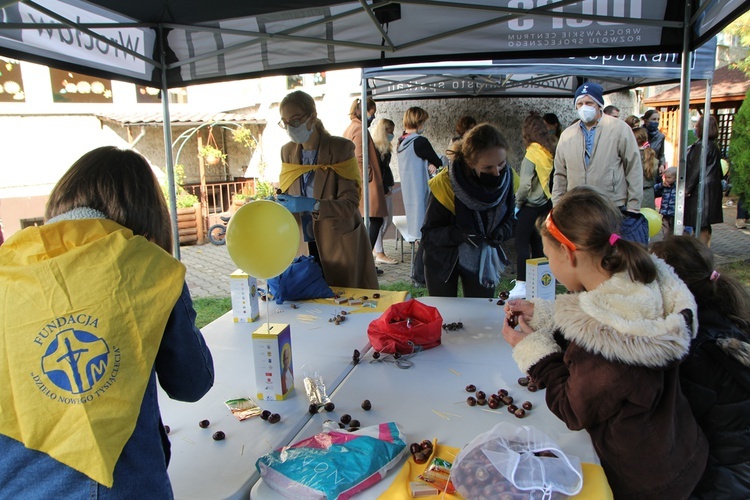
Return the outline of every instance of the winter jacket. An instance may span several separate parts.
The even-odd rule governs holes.
[[[693,332],[697,330],[694,299],[686,286],[664,262],[654,257],[658,272],[658,278],[649,285],[633,282],[626,272],[618,273],[592,291],[558,296],[554,304],[536,299],[531,327],[534,331],[515,346],[513,355],[521,370],[528,373],[539,384],[546,386],[546,402],[550,409],[572,430],[587,429],[616,499],[661,500],[687,498],[698,482],[705,468],[708,452],[708,445],[680,389],[679,362],[688,352]]]
[[[459,256],[459,246],[467,241],[467,234],[470,230],[459,225],[454,209],[446,208],[431,192],[423,226],[421,230],[423,236],[424,258],[425,268],[429,268],[441,281],[446,282],[449,278],[458,262]],[[489,245],[495,248],[504,255],[501,243],[513,236],[513,219],[514,197],[511,189],[504,201],[506,215],[491,235],[488,241]],[[432,180],[440,180],[440,176],[447,176],[448,172],[444,171]],[[454,162],[448,169],[460,168],[458,163]],[[508,165],[505,174],[510,175],[510,169]]]
[[[388,212],[385,199],[385,192],[379,160],[379,156],[373,140],[368,131],[367,135],[368,143],[368,199],[369,203],[368,210],[370,217],[388,217]],[[351,140],[355,146],[355,153],[361,172],[363,167],[362,123],[360,119],[354,118],[343,134],[343,137]],[[364,196],[360,203],[360,212],[364,215]]]
[[[723,174],[721,168],[719,147],[713,142],[709,142],[706,161],[706,167],[704,181],[704,189],[703,210],[701,222],[701,227],[705,228],[713,224],[724,222],[722,204],[723,193],[721,185]],[[700,161],[702,145],[700,141],[693,144],[688,148],[686,161],[684,225],[695,227],[697,219],[697,211],[699,194],[700,172]]]
[[[555,170],[552,194],[553,206],[566,191],[581,185],[595,186],[603,191],[618,207],[627,206],[628,210],[639,212],[643,195],[643,173],[638,146],[631,128],[622,120],[604,114],[597,124],[591,158],[587,167],[584,159],[585,149],[585,139],[579,123],[575,123],[563,131],[556,150],[554,165]]]
[[[689,401],[695,416],[709,442],[709,462],[700,485],[694,494],[694,498],[750,498],[750,344],[745,333],[727,321],[726,317],[713,310],[701,308],[699,312],[699,326],[698,335],[692,342],[689,355],[680,367],[680,376],[683,392]]]
[[[654,185],[654,193],[656,197],[661,197],[662,199],[659,211],[662,215],[674,217],[675,213],[676,193],[676,188],[674,184],[670,186],[665,186],[661,182]]]
[[[361,196],[361,187],[357,181],[347,179],[338,175],[334,169],[315,169],[313,180],[313,197],[320,201],[319,212],[313,212],[313,231],[326,281],[331,286],[375,289],[379,288],[369,237],[358,208]],[[354,157],[354,145],[350,140],[321,132],[317,163],[321,165],[330,165],[339,163]],[[301,144],[290,142],[282,146],[281,157],[283,163],[301,164]],[[293,182],[287,193],[294,195],[301,195],[299,182]],[[301,234],[299,254],[307,254],[307,249]],[[299,214],[295,214],[295,218],[300,221]]]

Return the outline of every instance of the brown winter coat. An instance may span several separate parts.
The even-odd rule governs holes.
[[[368,189],[369,191],[368,195],[369,205],[368,209],[370,217],[388,217],[388,212],[383,185],[382,174],[380,168],[379,157],[373,140],[368,131],[368,176],[369,180]],[[362,123],[360,119],[354,117],[342,136],[349,139],[354,143],[355,149],[355,153],[361,172],[363,171]],[[360,200],[360,213],[364,215],[364,200]]]
[[[313,231],[326,281],[330,286],[378,289],[379,287],[369,238],[358,209],[361,193],[361,189],[357,182],[340,177],[331,169],[315,169],[313,180],[313,197],[320,201],[319,212],[313,212]],[[331,136],[327,133],[321,133],[317,164],[324,165],[342,162],[354,156],[354,146],[351,141],[340,137]],[[290,141],[281,148],[281,159],[283,163],[301,164],[301,145]],[[288,194],[301,196],[299,181],[295,181],[288,190]],[[304,243],[300,229],[300,254],[307,254],[307,244]],[[299,224],[299,214],[294,214]]]
[[[546,402],[550,409],[572,430],[584,429],[589,433],[616,499],[655,500],[687,498],[695,488],[705,468],[708,455],[707,441],[695,420],[680,385],[679,363],[688,352],[692,336],[697,329],[695,302],[688,289],[664,262],[654,259],[657,263],[658,279],[649,285],[633,282],[626,271],[615,275],[592,291],[559,296],[553,304],[536,300],[531,327],[535,330],[515,346],[513,355],[520,368],[541,384],[546,385]]]

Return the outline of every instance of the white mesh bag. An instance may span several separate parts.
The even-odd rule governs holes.
[[[504,422],[498,424],[491,430],[477,436],[458,454],[451,470],[451,479],[457,490],[468,500],[483,498],[519,499],[524,498],[539,499],[563,498],[579,493],[584,481],[579,457],[566,455],[553,440],[541,431],[531,426],[518,426]]]

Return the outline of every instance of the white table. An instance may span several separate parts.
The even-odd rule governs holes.
[[[169,473],[177,499],[257,498],[275,499],[280,497],[259,479],[255,466],[256,459],[271,450],[320,432],[324,419],[337,419],[345,412],[359,419],[364,426],[390,421],[397,423],[409,442],[435,438],[446,445],[460,447],[501,421],[538,426],[567,452],[580,457],[582,461],[599,463],[586,432],[570,432],[545,406],[543,390],[532,394],[517,384],[520,373],[511,355],[511,348],[502,338],[499,326],[503,308],[485,299],[454,299],[430,297],[418,300],[438,308],[445,323],[461,321],[464,329],[443,332],[441,346],[420,353],[412,359],[414,366],[405,370],[386,363],[371,364],[366,326],[381,313],[351,314],[342,325],[334,326],[327,319],[341,308],[303,303],[295,311],[287,304],[270,307],[271,322],[291,324],[296,393],[284,402],[260,402],[256,396],[250,335],[261,323],[235,324],[229,313],[202,329],[214,357],[217,379],[212,390],[198,403],[179,403],[160,396],[164,423],[171,426],[172,456]],[[525,419],[518,419],[502,408],[491,412],[485,407],[470,407],[465,404],[467,384],[473,384],[489,393],[505,387],[518,402],[531,401],[535,407]],[[306,370],[317,370],[323,377],[336,408],[332,413],[322,412],[313,416],[307,412],[308,402],[302,382]],[[224,405],[225,400],[243,396],[254,398],[262,407],[281,414],[283,420],[275,426],[256,417],[239,423]],[[384,480],[356,497],[364,499],[375,498],[386,489],[402,464],[398,464]],[[362,351],[362,361],[356,367],[350,362],[354,348]],[[210,437],[218,429],[228,434],[225,441],[214,442]],[[372,401],[373,409],[367,413],[359,407],[364,398]],[[212,422],[208,429],[199,429],[198,422],[204,418]],[[314,315],[317,319],[311,323],[301,321],[302,315]],[[261,319],[265,320],[265,304],[261,304]],[[447,419],[432,410],[451,414]]]
[[[315,415],[290,442],[295,442],[320,432],[325,419],[347,413],[360,420],[363,426],[395,421],[407,438],[407,443],[435,438],[446,445],[460,448],[479,434],[502,422],[535,426],[543,430],[569,454],[577,456],[584,462],[599,463],[587,432],[570,432],[564,424],[546,408],[543,390],[533,393],[517,384],[518,377],[523,376],[512,359],[510,346],[503,340],[498,324],[503,313],[501,307],[485,299],[451,299],[431,297],[418,300],[438,308],[446,324],[461,321],[464,325],[461,331],[443,331],[442,346],[417,354],[413,359],[414,366],[406,370],[382,363],[370,363],[371,354],[366,355],[333,394],[332,398],[336,405],[334,415]],[[532,402],[533,408],[524,419],[518,419],[504,408],[489,410],[487,406],[470,407],[464,402],[469,394],[464,390],[469,383],[489,394],[505,387],[519,405],[524,401]],[[384,480],[355,497],[363,499],[377,498],[390,484],[402,464],[391,470]],[[252,488],[251,499],[276,499],[281,497],[261,480]],[[359,405],[364,398],[372,400],[373,409],[367,413]]]
[[[176,499],[206,499],[247,498],[251,487],[259,478],[255,466],[256,460],[270,450],[289,443],[311,417],[308,411],[309,402],[303,384],[304,374],[317,371],[322,377],[330,394],[353,367],[351,361],[354,348],[364,352],[368,346],[367,325],[381,313],[348,314],[346,321],[338,325],[328,322],[328,318],[341,311],[343,307],[303,303],[293,310],[288,302],[280,306],[270,302],[270,322],[275,323],[288,323],[292,325],[292,345],[295,386],[293,394],[285,401],[262,401],[257,398],[252,350],[252,333],[263,323],[233,323],[231,311],[201,329],[213,356],[215,369],[214,387],[197,403],[185,403],[171,400],[160,390],[159,397],[163,422],[171,428],[172,457],[168,470]],[[281,415],[281,423],[272,424],[257,417],[239,422],[223,403],[239,397],[250,397],[263,408]],[[221,429],[226,435],[225,441],[213,441],[212,434]],[[207,418],[211,423],[208,429],[199,428],[198,422]],[[261,301],[261,321],[266,321],[266,304]]]

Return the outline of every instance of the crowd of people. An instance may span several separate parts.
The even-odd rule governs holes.
[[[588,431],[615,498],[742,498],[750,492],[750,324],[750,295],[737,281],[716,271],[710,247],[711,225],[721,221],[722,175],[716,118],[699,119],[694,129],[699,140],[688,148],[685,184],[685,222],[702,219],[695,236],[674,236],[677,170],[665,163],[658,111],[620,119],[617,106],[604,106],[603,87],[589,81],[577,89],[572,105],[580,118],[563,130],[556,115],[529,111],[520,129],[525,153],[516,170],[508,161],[511,146],[496,126],[462,116],[445,155],[438,154],[424,134],[430,114],[419,106],[406,109],[398,138],[396,121],[378,115],[374,100],[351,102],[350,123],[341,137],[330,134],[319,117],[314,98],[302,91],[291,92],[279,103],[280,123],[291,140],[281,148],[282,167],[275,201],[293,213],[300,231],[300,254],[314,255],[329,286],[378,289],[377,266],[397,263],[384,252],[382,241],[393,215],[393,153],[395,148],[409,236],[419,242],[413,278],[435,296],[495,297],[504,269],[511,264],[502,245],[514,238],[517,274],[500,327],[520,370],[546,389],[547,406],[571,429]],[[197,326],[183,266],[171,256],[171,228],[164,197],[148,162],[136,152],[103,146],[84,155],[63,176],[49,197],[43,226],[24,229],[0,246],[0,292],[5,320],[0,339],[20,372],[2,374],[6,386],[0,430],[0,497],[46,497],[56,491],[169,497],[169,438],[158,413],[157,382],[173,398],[195,402],[213,386],[213,359]],[[28,325],[68,316],[95,318],[86,332],[62,331],[54,339],[40,336],[42,366],[63,363],[77,352],[91,351],[105,368],[109,344],[139,360],[104,397],[83,401],[73,418],[35,386],[34,369],[25,366],[41,358],[28,350]],[[526,259],[547,256],[553,276],[570,291],[553,301],[526,298]],[[663,217],[663,240],[649,244],[648,224],[640,209],[658,207]],[[78,394],[89,383],[72,362],[58,384]],[[58,421],[67,417],[87,423],[58,435]],[[707,157],[705,178],[700,182],[700,157]],[[88,428],[101,438],[91,443]]]

